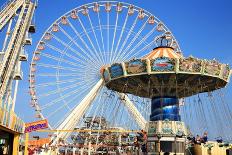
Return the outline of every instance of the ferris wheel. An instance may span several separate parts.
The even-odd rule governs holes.
[[[181,53],[178,43],[171,32],[162,21],[149,12],[139,7],[127,3],[108,1],[91,3],[80,6],[66,13],[53,22],[43,35],[40,40],[34,52],[30,67],[30,74],[29,76],[31,101],[30,105],[35,109],[35,117],[41,120],[45,118],[49,120],[49,125],[51,129],[71,129],[82,126],[87,117],[104,117],[111,127],[121,127],[125,129],[141,129],[144,125],[144,121],[149,119],[150,99],[142,98],[128,94],[120,94],[105,87],[101,76],[102,68],[107,65],[118,63],[135,58],[140,58],[144,56],[157,46],[156,43],[159,38],[165,37],[169,44],[177,54]]]

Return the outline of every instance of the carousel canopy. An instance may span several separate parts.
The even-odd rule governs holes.
[[[150,53],[143,58],[147,59],[145,58],[149,59],[153,59],[161,57],[175,58],[179,58],[182,57],[181,55],[173,51],[175,50],[171,47],[167,47],[159,46],[161,47],[157,47],[153,49],[154,50],[150,52]]]
[[[149,98],[164,96],[175,97],[179,97],[179,98],[191,96],[196,94],[205,92],[209,92],[225,87],[229,81],[230,73],[230,67],[226,64],[222,64],[215,60],[205,60],[192,57],[185,58],[175,53],[171,47],[166,47],[162,46],[157,48],[156,48],[149,54],[146,57],[138,59],[133,59],[129,61],[120,63],[116,63],[111,65],[104,68],[102,74],[107,87],[112,90],[125,93],[133,94],[137,96]]]

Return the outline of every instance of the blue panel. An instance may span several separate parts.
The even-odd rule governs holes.
[[[178,104],[179,101],[178,98],[175,98],[171,97],[173,98],[169,97],[164,97],[162,98],[153,98],[152,101],[152,106],[151,104],[152,109],[155,109],[160,108],[165,106],[169,106]]]
[[[153,98],[152,100],[151,111],[150,120],[152,121],[163,120],[168,119],[174,121],[179,121],[180,119],[178,103],[179,102],[178,98],[170,97],[161,97],[159,98]]]
[[[114,78],[118,77],[123,75],[123,70],[121,65],[119,64],[116,64],[112,65],[110,69],[111,77]]]

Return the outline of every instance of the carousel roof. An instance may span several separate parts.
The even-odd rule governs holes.
[[[173,51],[175,50],[171,47],[162,46],[154,48],[152,52],[151,52],[143,58],[154,59],[160,57],[176,58],[178,58],[182,57],[181,55]]]

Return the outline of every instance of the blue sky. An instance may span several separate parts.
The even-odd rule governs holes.
[[[228,0],[213,0],[215,1],[206,0],[202,1],[198,0],[184,1],[186,0],[168,0],[164,1],[160,0],[156,0],[136,1],[128,0],[124,2],[132,3],[143,8],[144,8],[152,13],[164,22],[172,31],[176,37],[180,44],[183,51],[186,56],[191,54],[198,57],[207,58],[217,57],[220,60],[227,62],[230,61],[231,55],[229,51],[232,31],[231,29],[232,25],[232,9],[231,11],[232,2]],[[39,1],[39,5],[36,14],[36,18],[37,32],[34,36],[34,44],[42,34],[51,23],[56,19],[66,12],[79,5],[94,1],[86,0],[68,0],[64,1],[60,0],[58,1]]]
[[[181,48],[185,56],[193,55],[199,58],[213,59],[214,58],[218,59],[220,62],[232,64],[231,44],[232,28],[232,1],[228,0],[187,0],[145,0],[144,1],[138,0],[124,0],[124,1],[141,7],[152,13],[167,25],[179,42]],[[28,51],[30,55],[29,62],[23,63],[24,79],[20,84],[16,106],[16,113],[26,122],[35,120],[33,111],[29,106],[29,102],[30,98],[28,93],[28,75],[30,60],[33,51],[38,41],[47,28],[58,18],[68,11],[85,3],[94,2],[90,0],[60,0],[56,1],[52,0],[49,1],[41,0],[35,14],[36,32],[33,36],[33,44]],[[1,33],[0,35],[1,39],[3,37]],[[1,0],[0,5],[4,2]]]

